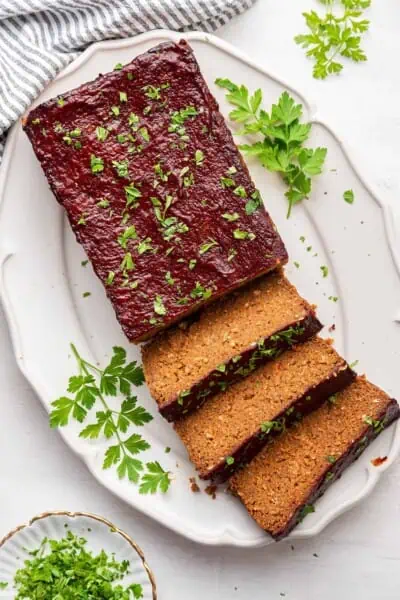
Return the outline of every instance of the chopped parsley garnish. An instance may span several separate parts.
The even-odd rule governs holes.
[[[78,366],[78,374],[70,377],[67,394],[52,402],[53,409],[50,415],[50,427],[62,427],[68,425],[71,418],[82,424],[88,416],[90,411],[94,408],[95,421],[87,425],[80,433],[80,438],[97,439],[101,436],[112,442],[105,451],[103,469],[116,468],[119,479],[128,478],[132,483],[146,482],[145,475],[154,473],[149,463],[145,464],[148,472],[143,475],[145,467],[143,462],[138,459],[138,454],[150,448],[148,442],[138,433],[127,434],[132,425],[140,427],[151,421],[153,417],[142,406],[138,405],[137,397],[132,395],[132,386],[141,386],[144,381],[143,369],[134,361],[128,364],[126,351],[119,347],[114,347],[110,363],[103,369],[90,363],[79,354],[75,346],[71,343],[71,349]],[[119,410],[115,410],[115,397],[119,393],[125,398],[118,406]],[[148,489],[140,487],[140,493],[148,493]],[[160,486],[160,491],[166,491],[166,485]],[[112,409],[107,398],[112,397]]]
[[[190,259],[188,265],[189,270],[193,270],[195,267],[197,263],[197,260],[195,259]]]
[[[129,176],[128,167],[129,167],[129,163],[127,159],[123,159],[125,160],[118,162],[120,161],[113,160],[112,163],[119,177],[124,177],[124,178]]]
[[[136,240],[137,238],[137,234],[136,229],[134,225],[132,225],[128,227],[118,236],[118,242],[121,247],[126,250],[127,249],[127,245],[129,240]]]
[[[143,589],[140,584],[132,583],[126,586],[120,582],[130,573],[130,564],[128,560],[118,561],[113,554],[108,554],[103,550],[96,555],[86,547],[88,541],[82,536],[76,536],[69,530],[63,539],[49,539],[45,537],[35,549],[29,552],[30,558],[24,562],[24,566],[17,570],[14,580],[14,585],[16,589],[16,600],[31,599],[57,599],[80,600],[84,598],[106,598],[110,600],[130,600],[143,598]]]
[[[332,455],[330,455],[326,456],[327,463],[328,461],[330,464],[334,464],[336,461],[337,460],[336,457]]]
[[[139,128],[138,132],[145,141],[148,142],[150,141],[150,137],[148,131],[149,130],[145,127],[140,127],[142,128]]]
[[[300,263],[296,261],[293,262],[295,263],[293,263],[296,268],[299,269],[300,267]]]
[[[218,246],[218,242],[214,239],[210,239],[202,244],[199,249],[199,254],[202,255],[206,253],[212,248],[216,246]]]
[[[91,296],[91,292],[85,292],[82,294],[83,298],[87,298],[87,297]]]
[[[338,301],[338,297],[336,296],[329,296],[328,299],[329,300],[336,303]]]
[[[128,99],[127,94],[126,92],[120,91],[119,94],[119,99],[120,103],[126,103]]]
[[[124,187],[125,194],[126,198],[126,208],[128,209],[132,207],[135,208],[139,205],[137,201],[142,195],[139,189],[132,183],[128,184],[130,185]]]
[[[150,237],[147,237],[138,244],[137,249],[139,255],[141,255],[147,252],[155,250],[151,244],[152,240]]]
[[[117,63],[113,68],[113,70],[118,71],[118,70],[122,70],[123,66],[123,64],[121,63]]]
[[[167,218],[166,214],[173,201],[173,197],[169,195],[165,199],[164,208],[160,199],[156,197],[152,197],[150,198],[153,205],[155,214],[163,229],[162,233],[163,237],[166,241],[169,241],[175,237],[178,233],[185,233],[190,230],[185,223],[178,221],[177,217],[172,216]]]
[[[156,176],[159,179],[163,182],[167,182],[169,177],[171,173],[170,171],[163,171],[163,169],[161,163],[158,163],[154,165],[153,169]]]
[[[222,216],[223,218],[229,222],[233,222],[239,219],[240,217],[238,213],[236,212],[232,213],[224,213]]]
[[[59,97],[57,100],[57,102],[58,106],[63,107],[65,105],[65,101],[63,97]]]
[[[154,308],[154,312],[158,315],[163,316],[167,314],[167,310],[165,306],[164,305],[162,297],[158,294],[155,299],[153,304]]]
[[[196,286],[195,287],[190,293],[191,298],[196,299],[205,299],[203,300],[210,298],[212,294],[212,290],[209,288],[203,288],[205,287],[200,284],[200,282],[196,282]]]
[[[240,185],[241,186],[237,186],[233,191],[234,194],[242,198],[246,198],[247,197],[247,193],[244,187]]]
[[[197,166],[202,166],[205,157],[203,151],[199,150],[196,150],[194,159]]]
[[[103,159],[92,154],[91,156],[90,163],[92,173],[96,173],[101,172],[104,170],[104,163]]]
[[[198,112],[196,108],[192,106],[186,106],[188,107],[182,108],[178,111],[176,111],[171,114],[170,123],[168,130],[171,133],[175,133],[182,138],[187,139],[186,132],[186,128],[184,124],[187,119],[197,116]]]
[[[131,128],[135,131],[137,130],[137,127],[140,120],[138,116],[135,113],[131,112],[128,118],[128,123]]]
[[[322,265],[320,268],[320,269],[322,273],[323,278],[326,278],[328,275],[328,267],[326,265]]]
[[[234,457],[230,456],[226,457],[226,464],[229,466],[233,465],[235,461]]]
[[[89,262],[90,261],[86,259],[86,260],[81,261],[81,265],[82,267],[86,267]]]
[[[370,416],[364,415],[363,418],[363,422],[374,428],[375,432],[380,433],[384,428],[384,421],[375,419]]]
[[[345,191],[343,195],[344,200],[349,204],[353,204],[354,200],[354,193],[352,189],[348,189],[350,190]]]
[[[132,256],[131,252],[127,252],[124,256],[120,266],[121,271],[123,272],[126,277],[126,271],[130,271],[135,269],[135,265]]]
[[[306,504],[300,511],[297,520],[298,523],[302,522],[307,515],[315,512],[315,510],[314,506],[310,504]]]
[[[105,128],[101,126],[97,126],[99,127],[96,127],[96,135],[98,140],[101,141],[105,141],[107,138],[109,134],[109,131]]]
[[[224,188],[229,188],[234,186],[235,185],[235,181],[232,178],[223,176],[220,179],[221,186]]]
[[[107,276],[105,284],[108,286],[112,285],[113,282],[115,277],[115,272],[111,271],[110,271]]]
[[[112,106],[111,109],[111,113],[115,116],[119,116],[120,112],[120,110],[119,106]]]
[[[142,88],[145,93],[145,95],[149,98],[153,100],[160,100],[161,98],[161,89],[160,87],[156,87],[152,85],[148,85]]]
[[[251,232],[245,231],[239,229],[235,229],[233,233],[233,237],[236,239],[241,240],[251,240],[251,241],[255,239],[255,234]]]
[[[250,216],[251,215],[262,206],[262,201],[260,193],[257,189],[251,195],[249,200],[246,202],[245,209],[246,214]]]
[[[171,272],[169,271],[167,271],[165,275],[165,278],[166,282],[170,285],[174,285],[175,281],[175,279],[171,276]]]

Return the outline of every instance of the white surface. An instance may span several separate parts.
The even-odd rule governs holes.
[[[294,210],[291,219],[287,221],[282,182],[276,176],[267,174],[254,160],[249,162],[251,173],[288,248],[292,261],[287,270],[290,277],[308,300],[318,305],[318,314],[327,327],[334,322],[336,347],[351,363],[355,356],[371,379],[385,387],[392,396],[400,397],[400,386],[396,378],[400,349],[400,328],[396,321],[400,299],[400,268],[395,266],[391,252],[396,259],[391,210],[373,198],[352,169],[338,142],[319,121],[314,126],[311,143],[330,148],[324,173],[315,184],[314,197]],[[5,309],[10,322],[17,362],[49,412],[53,400],[63,394],[69,377],[76,372],[76,362],[68,347],[72,341],[84,357],[92,363],[105,361],[114,345],[129,347],[129,358],[140,362],[140,348],[127,344],[100,283],[90,268],[83,269],[81,263],[85,256],[70,228],[64,213],[56,203],[25,134],[18,123],[8,138],[0,184],[2,207],[0,222],[0,282]],[[145,386],[136,391],[140,402],[156,416],[144,429],[144,435],[151,445],[143,460],[158,460],[175,476],[168,495],[143,496],[127,479],[120,480],[115,469],[103,470],[104,450],[110,444],[104,439],[86,441],[78,436],[83,426],[75,422],[59,430],[66,442],[85,462],[95,477],[106,487],[131,505],[189,539],[206,544],[257,547],[273,542],[249,518],[238,500],[221,492],[217,502],[211,502],[207,494],[192,494],[187,481],[195,472],[173,430],[156,412],[154,404]],[[365,497],[397,456],[400,448],[400,422],[376,441],[316,505],[316,510],[289,536],[294,539],[316,535],[337,516]],[[239,59],[233,48],[208,35],[192,33],[188,37],[207,81],[221,102],[221,108],[227,117],[230,107],[213,81],[221,74],[246,84],[252,89],[262,88],[265,97],[278,97],[285,88],[245,60]],[[131,40],[95,44],[56,81],[49,86],[39,101],[61,94],[104,72],[155,45],[180,36],[169,32],[148,34]],[[343,183],[355,192],[356,202],[351,207],[343,201]],[[387,456],[387,461],[379,468],[371,466],[373,456]],[[381,307],[367,331],[365,326],[379,303]],[[320,265],[329,265],[329,277],[322,278]],[[92,292],[89,300],[82,297],[85,290]],[[30,311],[26,311],[26,297],[31,301]],[[376,273],[372,290],[370,272]],[[164,447],[171,446],[171,453],[165,456]],[[328,299],[333,296],[340,297],[337,304]],[[312,113],[303,99],[305,112]],[[378,360],[384,345],[383,362]],[[300,268],[293,267],[293,261],[298,261]],[[89,422],[98,408],[94,407]],[[372,236],[376,244],[371,248]]]
[[[113,555],[118,562],[129,561],[129,570],[123,579],[117,582],[125,587],[134,584],[142,585],[143,600],[153,600],[154,596],[152,583],[141,556],[127,538],[122,534],[114,529],[115,525],[109,522],[103,522],[90,515],[54,514],[45,516],[36,520],[15,532],[0,548],[0,582],[8,583],[7,589],[0,592],[0,598],[10,598],[15,594],[14,581],[16,572],[23,567],[24,561],[32,559],[31,552],[38,549],[44,538],[51,540],[62,540],[70,530],[75,536],[86,538],[87,542],[85,549],[97,556],[103,549],[111,559]]]
[[[190,597],[194,600],[242,598],[267,599],[280,598],[280,592],[295,600],[352,599],[356,590],[363,599],[398,599],[399,579],[397,561],[400,557],[398,542],[400,530],[398,493],[400,469],[398,465],[392,468],[369,499],[339,520],[314,540],[295,542],[293,552],[287,543],[272,546],[264,550],[242,550],[205,548],[186,542],[128,508],[98,486],[78,459],[72,456],[55,432],[48,430],[46,418],[30,388],[17,371],[11,354],[5,326],[2,320],[0,377],[3,384],[0,394],[3,434],[0,438],[1,473],[0,486],[0,530],[3,534],[14,525],[47,508],[65,507],[102,513],[130,532],[143,548],[157,576],[161,599],[170,600]],[[395,66],[388,67],[399,53],[399,10],[396,0],[376,3],[370,14],[374,27],[366,45],[370,62],[365,65],[347,65],[341,77],[324,82],[316,82],[310,76],[310,66],[290,39],[303,28],[300,12],[313,3],[294,0],[278,3],[268,0],[261,0],[254,9],[221,32],[224,38],[235,43],[268,69],[277,72],[315,102],[328,121],[345,140],[370,184],[389,199],[395,198],[400,186],[400,177],[397,171],[396,140],[399,128],[400,82]]]

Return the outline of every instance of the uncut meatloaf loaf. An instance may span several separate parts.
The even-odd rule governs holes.
[[[296,289],[286,278],[281,269],[255,280],[245,287],[214,303],[198,314],[196,320],[190,320],[161,334],[142,349],[145,377],[151,393],[158,403],[161,414],[172,422],[203,404],[205,400],[234,382],[242,379],[263,363],[274,358],[284,350],[299,342],[305,341],[317,333],[322,326],[315,315],[314,309],[300,297]]]
[[[331,395],[339,391],[353,380],[355,375],[348,365],[337,353],[329,342],[320,338],[315,338],[284,352],[274,361],[266,363],[250,375],[227,390],[208,400],[200,409],[175,423],[176,430],[187,448],[190,458],[198,470],[200,478],[222,482],[244,464],[250,461],[263,447],[271,436],[279,432],[292,422],[300,418],[320,405]]]
[[[183,318],[203,304],[232,290],[287,261],[287,254],[283,243],[263,205],[260,197],[214,99],[205,82],[189,44],[183,42],[159,45],[125,66],[117,65],[116,70],[33,109],[26,120],[25,129],[56,198],[65,209],[78,241],[82,244],[114,307],[122,328],[130,341],[136,342],[149,338],[157,331]]]
[[[352,384],[315,412],[307,416],[283,435],[271,440],[264,449],[248,466],[233,477],[230,483],[230,490],[241,499],[250,514],[258,524],[276,539],[284,537],[310,512],[314,512],[313,503],[363,451],[382,430],[399,417],[399,407],[396,401],[388,397],[384,392],[359,376]]]

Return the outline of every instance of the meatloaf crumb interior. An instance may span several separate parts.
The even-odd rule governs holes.
[[[350,382],[354,375],[347,364],[337,353],[329,342],[320,338],[314,339],[285,352],[274,361],[266,363],[250,375],[224,392],[213,397],[194,413],[175,423],[176,430],[186,446],[192,461],[203,479],[217,478],[222,480],[224,475],[229,474],[255,454],[266,443],[268,436],[284,426],[286,421],[290,421],[309,411],[326,399],[329,394],[336,392]]]
[[[230,383],[242,378],[268,359],[274,358],[281,349],[289,347],[298,341],[304,341],[319,331],[321,327],[312,307],[300,297],[296,289],[286,278],[281,269],[255,281],[225,298],[217,301],[202,311],[197,319],[164,333],[142,348],[143,364],[147,384],[161,411],[167,418],[176,416],[196,407],[208,397],[223,389]]]
[[[277,539],[287,534],[307,512],[313,512],[312,504],[331,482],[335,480],[351,462],[357,458],[373,438],[389,424],[399,416],[399,408],[397,402],[389,398],[387,394],[361,377],[315,412],[307,416],[284,434],[271,440],[263,450],[248,466],[233,477],[229,487],[242,501],[250,514],[260,526]]]

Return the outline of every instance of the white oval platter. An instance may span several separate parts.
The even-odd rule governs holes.
[[[221,90],[214,85],[215,77],[227,77],[252,89],[261,88],[268,108],[286,88],[305,106],[305,117],[314,122],[311,144],[329,147],[325,173],[315,181],[312,198],[295,208],[292,218],[287,220],[283,183],[276,177],[250,161],[250,170],[287,246],[291,258],[287,274],[307,299],[317,304],[320,318],[326,325],[325,334],[334,337],[337,349],[351,362],[358,360],[358,370],[396,397],[400,396],[398,371],[400,348],[400,284],[394,212],[371,193],[355,169],[339,141],[302,96],[218,38],[202,33],[179,34],[161,30],[126,40],[104,42],[92,45],[46,89],[38,101],[52,97],[110,70],[119,62],[128,62],[136,55],[163,41],[185,38],[191,43],[203,72],[225,115],[230,111]],[[85,358],[105,364],[114,345],[124,345],[132,360],[140,358],[139,351],[124,338],[100,283],[89,267],[82,268],[83,252],[76,242],[63,213],[49,190],[44,176],[20,124],[16,124],[9,135],[0,176],[0,289],[11,332],[17,363],[48,411],[52,400],[65,393],[67,380],[76,370],[68,345],[73,341]],[[144,430],[151,447],[145,458],[159,461],[174,474],[174,481],[167,495],[141,496],[135,485],[119,480],[115,472],[101,470],[105,442],[88,442],[78,437],[79,427],[71,426],[59,430],[65,441],[84,461],[97,480],[133,507],[188,538],[204,544],[258,547],[273,541],[255,525],[237,500],[222,491],[214,502],[207,494],[192,494],[187,480],[195,474],[184,449],[170,426],[156,414],[155,404],[144,387],[138,390],[140,400],[156,417]],[[315,511],[291,534],[292,538],[310,537],[321,531],[329,522],[365,497],[397,456],[400,448],[400,424],[382,435],[326,494],[317,504]],[[356,200],[351,206],[343,201],[343,192],[350,188],[354,190]],[[375,456],[388,456],[387,461],[380,467],[373,467],[370,461]],[[328,266],[329,274],[325,279],[320,268]],[[332,334],[327,330],[333,323],[336,329]],[[166,446],[171,447],[171,454],[163,453]],[[90,297],[82,298],[85,291],[91,292]]]
[[[138,584],[142,586],[143,600],[156,600],[157,594],[154,577],[146,562],[142,551],[130,537],[101,516],[85,513],[60,511],[41,514],[31,519],[29,523],[19,526],[5,536],[0,542],[0,582],[8,584],[4,591],[0,591],[0,598],[14,598],[16,591],[14,587],[14,578],[17,570],[23,567],[25,561],[32,559],[31,552],[39,547],[44,538],[52,540],[60,540],[64,538],[68,531],[87,540],[86,549],[96,555],[103,550],[110,556],[114,555],[118,562],[129,560],[129,572],[119,583],[124,586]]]

